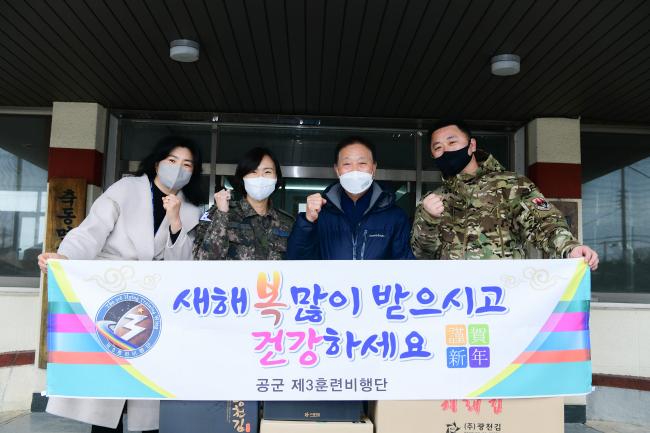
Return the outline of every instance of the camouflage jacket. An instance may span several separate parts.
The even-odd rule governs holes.
[[[293,223],[293,218],[282,211],[271,207],[265,216],[259,216],[246,200],[242,199],[238,201],[230,201],[230,210],[226,213],[217,210],[217,206],[212,206],[203,216],[197,225],[193,230],[195,238],[193,252],[194,259],[199,260],[280,260],[285,258],[288,237],[291,231]]]
[[[411,236],[411,245],[415,256],[420,259],[494,259],[507,258],[518,259],[525,258],[527,247],[531,245],[543,251],[552,257],[564,257],[579,244],[570,232],[565,219],[559,210],[546,201],[541,193],[529,179],[507,171],[489,154],[486,160],[479,162],[479,168],[474,175],[462,174],[443,180],[443,185],[433,193],[443,197],[444,211],[440,217],[433,217],[425,211],[420,203],[416,210]]]

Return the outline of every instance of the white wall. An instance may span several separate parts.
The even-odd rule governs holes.
[[[40,321],[40,297],[37,289],[14,288],[0,288],[0,353],[31,350],[37,350]],[[45,384],[45,371],[37,369],[35,365],[25,365],[27,366],[7,367],[0,368],[0,411],[19,410],[29,409],[32,399],[32,393],[43,391]]]
[[[637,305],[623,304],[592,303],[590,324],[592,348],[592,365],[594,373],[622,375],[641,377],[650,377],[650,304],[641,304]],[[597,386],[595,391],[587,397],[587,420],[599,420],[646,426],[650,423],[650,392]]]
[[[38,336],[38,325],[40,318],[39,296],[38,289],[16,288],[0,288],[0,353],[5,352],[28,350],[34,350]]]
[[[102,153],[104,152],[105,142],[105,134],[107,118],[107,110],[103,107],[95,103],[61,102],[53,102],[53,113],[51,130],[50,147],[63,148],[86,149],[97,150]]]
[[[529,122],[527,132],[528,164],[531,165],[538,162],[551,163],[566,163],[581,164],[580,141],[580,119],[554,118],[538,118]]]
[[[625,375],[641,377],[650,377],[650,304],[626,304],[592,303],[590,320],[592,365],[594,373]]]

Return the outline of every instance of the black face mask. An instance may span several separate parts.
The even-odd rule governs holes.
[[[467,166],[471,160],[472,156],[467,153],[469,144],[461,149],[453,151],[446,151],[439,157],[434,159],[435,163],[441,171],[444,177],[451,177],[456,175],[462,171]]]

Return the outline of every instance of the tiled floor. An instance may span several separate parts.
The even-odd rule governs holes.
[[[6,419],[0,418],[0,433],[89,433],[91,429],[89,425],[44,413],[35,413],[24,412],[20,413],[16,413]]]
[[[54,416],[44,413],[14,412],[0,412],[0,433],[90,433],[90,427],[86,424]],[[565,433],[650,433],[650,427],[643,427],[618,423],[590,421],[587,425],[579,424],[565,424]]]

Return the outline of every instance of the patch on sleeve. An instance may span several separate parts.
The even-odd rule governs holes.
[[[532,199],[532,203],[534,204],[536,209],[543,211],[547,211],[551,209],[551,205],[543,198],[541,197],[537,197]]]
[[[209,211],[207,211],[201,216],[200,221],[206,221],[210,222],[212,220],[209,217]]]
[[[280,237],[289,237],[290,233],[284,230],[277,228],[273,228],[272,231],[273,234]]]

